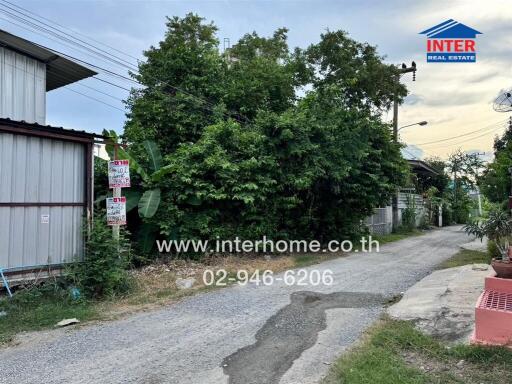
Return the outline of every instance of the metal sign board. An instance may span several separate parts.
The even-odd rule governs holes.
[[[49,214],[42,214],[41,217],[41,224],[49,224],[50,216]]]
[[[114,197],[106,199],[107,211],[107,225],[126,225],[126,197]]]
[[[126,188],[131,186],[130,183],[129,160],[116,160],[108,162],[108,168],[109,188]]]

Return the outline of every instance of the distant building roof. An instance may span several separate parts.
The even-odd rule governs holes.
[[[32,58],[46,64],[46,91],[50,91],[57,88],[70,84],[83,79],[96,75],[98,73],[73,61],[59,55],[47,48],[14,35],[0,29],[0,46]]]
[[[409,163],[409,164],[413,172],[418,173],[437,175],[440,174],[435,169],[429,166],[426,162],[419,160],[412,160],[410,159],[406,161]]]
[[[452,19],[446,21],[435,26],[420,32],[420,34],[426,34],[428,38],[475,38],[477,34],[483,34],[476,30],[456,21]]]

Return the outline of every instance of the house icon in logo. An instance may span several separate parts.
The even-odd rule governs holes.
[[[452,19],[446,21],[419,33],[427,36],[427,62],[476,62],[476,35],[482,33]]]

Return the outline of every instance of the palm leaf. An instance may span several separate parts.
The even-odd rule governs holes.
[[[124,192],[126,199],[126,212],[128,212],[132,210],[136,207],[137,207],[139,202],[142,195],[142,193],[141,192],[136,190],[126,189]]]
[[[161,196],[161,192],[158,188],[156,189],[148,190],[144,192],[144,193],[140,199],[138,204],[138,208],[139,216],[146,218],[150,218],[154,216],[157,210],[160,203]]]
[[[154,172],[158,171],[161,167],[162,159],[161,153],[157,146],[155,142],[147,140],[143,142],[143,145],[147,152],[149,160],[149,165],[151,170]]]

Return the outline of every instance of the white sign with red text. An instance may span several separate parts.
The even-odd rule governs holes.
[[[107,211],[107,225],[126,225],[126,197],[114,197],[106,199]]]
[[[108,162],[108,168],[109,188],[126,188],[131,186],[130,181],[129,160],[114,160]]]

